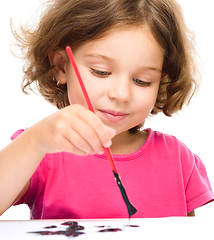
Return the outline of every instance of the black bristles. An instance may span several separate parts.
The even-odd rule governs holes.
[[[115,178],[121,193],[123,198],[128,210],[129,218],[137,212],[137,210],[130,202],[127,195],[124,187],[122,183],[118,174],[114,171],[113,171]]]

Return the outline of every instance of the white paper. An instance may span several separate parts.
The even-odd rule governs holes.
[[[125,227],[128,223],[127,219],[123,220],[71,220],[72,221],[77,221],[79,225],[86,227],[82,232],[85,234],[75,237],[76,240],[80,240],[91,239],[96,240],[100,239],[105,240],[105,239],[112,240],[125,239],[144,240],[158,240],[162,239],[167,240],[181,240],[197,238],[198,239],[214,240],[214,235],[212,229],[213,224],[205,219],[198,219],[194,217],[188,218],[171,218],[149,219],[132,219],[129,223],[131,225],[139,225],[139,227]],[[43,231],[54,231],[65,230],[67,226],[60,225],[62,223],[70,220],[35,220],[36,221],[0,221],[0,240],[30,240],[63,239],[63,240],[74,238],[61,235],[42,236],[38,234],[33,234],[28,232]],[[99,232],[99,230],[105,229],[98,226],[105,226],[105,228],[119,228],[123,231],[113,232]],[[57,228],[51,229],[45,229],[43,228],[52,225],[58,226]]]

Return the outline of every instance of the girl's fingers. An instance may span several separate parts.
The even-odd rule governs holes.
[[[86,155],[87,154],[91,154],[91,155],[95,153],[96,152],[91,146],[85,139],[84,137],[83,137],[77,132],[73,129],[72,128],[68,129],[64,135],[65,139],[66,138],[70,145],[69,148],[69,152],[71,152],[75,154],[77,154],[77,152],[81,152],[81,153]]]
[[[36,129],[42,129],[42,131],[36,131],[38,148],[39,148],[41,152],[48,153],[63,151],[70,152],[78,155],[82,155],[98,153],[99,154],[103,153],[103,147],[110,147],[111,143],[111,138],[113,138],[115,134],[114,130],[104,125],[100,119],[94,113],[83,107],[78,105],[74,105],[63,109],[56,113],[46,118],[36,125]]]
[[[79,116],[86,125],[82,124],[82,125],[78,130],[79,133],[83,136],[86,141],[89,141],[89,143],[95,151],[96,153],[103,152],[103,147],[110,147],[112,143],[111,140],[115,135],[115,131],[104,125],[102,121],[93,113],[89,111],[80,111]]]
[[[68,140],[66,139],[63,143],[62,149],[61,147],[59,151],[56,152],[68,152],[72,153],[76,155],[83,156],[85,156],[91,153],[83,151],[82,150],[78,148],[74,145]]]
[[[77,119],[74,119],[71,121],[70,131],[66,131],[66,137],[71,143],[72,144],[83,151],[87,152],[88,154],[92,154],[96,153],[100,154],[103,153],[103,146],[98,136],[96,131],[94,129],[89,123],[84,121],[83,119],[79,118],[78,120],[78,124],[71,124]]]

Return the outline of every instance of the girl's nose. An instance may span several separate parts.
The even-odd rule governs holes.
[[[132,98],[132,94],[131,83],[130,79],[115,79],[115,80],[111,82],[111,86],[109,86],[109,88],[108,95],[110,99],[114,99],[119,101],[122,102],[130,102]]]

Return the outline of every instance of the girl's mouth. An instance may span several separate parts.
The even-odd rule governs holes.
[[[109,121],[112,122],[119,122],[126,118],[129,114],[122,112],[118,112],[110,110],[99,110],[99,111],[102,115],[103,116]]]

